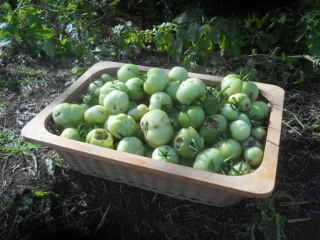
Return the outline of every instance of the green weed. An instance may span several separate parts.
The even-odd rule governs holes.
[[[265,200],[261,200],[259,199],[254,202],[256,203],[251,204],[250,207],[255,207],[257,211],[253,216],[253,222],[249,225],[248,229],[248,233],[245,239],[256,239],[256,231],[260,232],[263,236],[265,240],[279,240],[284,239],[284,231],[285,217],[279,214],[275,205],[275,201],[280,198],[286,197],[294,203],[296,202],[295,198],[290,195],[283,192],[277,192],[269,198]]]

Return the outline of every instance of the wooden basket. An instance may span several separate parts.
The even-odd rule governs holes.
[[[64,102],[70,102],[85,91],[90,82],[105,73],[115,76],[117,71],[125,63],[105,62],[99,62],[86,71],[80,78],[43,110],[22,129],[22,135],[25,140],[46,146],[56,150],[71,168],[85,174],[127,184],[180,199],[216,206],[225,207],[236,203],[244,197],[253,198],[265,198],[271,195],[274,188],[278,158],[284,95],[283,89],[277,86],[267,84],[257,83],[261,95],[265,97],[269,102],[271,110],[263,161],[260,167],[250,174],[239,176],[230,176],[203,171],[184,166],[155,160],[145,157],[122,152],[60,137],[55,132],[51,115],[53,108],[58,104]],[[189,77],[197,77],[208,83],[220,83],[222,78],[208,75],[189,73]],[[151,67],[138,66],[141,72],[145,72]]]

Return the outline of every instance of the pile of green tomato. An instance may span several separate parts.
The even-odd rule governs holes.
[[[70,103],[62,103],[55,106],[52,113],[53,122],[60,128],[62,137],[84,142],[119,151],[145,156],[158,161],[163,161],[186,166],[211,172],[230,175],[241,175],[249,173],[258,168],[263,159],[263,152],[270,109],[267,103],[259,99],[259,90],[256,83],[242,80],[239,75],[231,74],[225,76],[219,86],[209,85],[200,79],[188,76],[188,72],[184,67],[176,66],[167,72],[161,68],[151,68],[145,73],[141,73],[137,66],[133,64],[126,64],[118,69],[116,79],[105,73],[91,81],[81,100]]]

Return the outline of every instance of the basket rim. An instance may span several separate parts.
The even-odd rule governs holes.
[[[150,158],[101,147],[60,137],[51,133],[47,130],[46,126],[51,119],[52,110],[58,104],[64,102],[68,102],[93,79],[103,73],[109,73],[118,69],[126,63],[103,61],[95,64],[90,68],[62,93],[23,127],[21,134],[25,140],[43,145],[57,150],[69,152],[102,162],[106,161],[121,166],[135,169],[178,181],[182,181],[188,184],[194,184],[207,187],[234,194],[254,198],[265,198],[271,195],[275,186],[276,171],[277,167],[279,148],[281,129],[283,105],[285,92],[281,87],[274,85],[256,82],[261,94],[269,100],[271,110],[263,161],[258,169],[251,173],[246,175],[236,176],[231,176],[199,170],[184,166],[160,161],[156,161]],[[189,72],[189,77],[196,77],[208,82],[214,82],[218,84],[222,81],[222,77]],[[136,65],[140,71],[146,71],[152,67]],[[168,69],[163,69],[168,72]]]

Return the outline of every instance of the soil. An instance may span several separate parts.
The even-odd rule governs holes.
[[[38,147],[28,150],[27,143],[23,139],[14,141],[4,139],[4,135],[19,138],[20,132],[24,125],[76,80],[77,76],[71,74],[75,61],[42,61],[29,58],[16,57],[0,64],[0,80],[7,80],[7,87],[0,90],[0,108],[1,144],[16,143],[13,147],[20,150],[0,160],[1,182],[0,229],[1,239],[35,239],[41,237],[66,239],[72,237],[82,239],[241,239],[254,234],[257,239],[267,239],[277,228],[283,220],[284,239],[320,239],[320,130],[312,127],[320,123],[320,80],[311,83],[284,85],[285,93],[284,111],[276,183],[274,194],[269,200],[275,199],[272,205],[272,201],[245,198],[235,205],[228,207],[216,207],[175,199],[121,183],[114,182],[82,174],[69,168],[61,157],[52,148]],[[170,68],[177,64],[152,56],[130,61],[135,64]],[[49,171],[46,162],[54,163],[54,173]],[[91,64],[77,62],[79,67],[90,67]],[[259,228],[267,227],[268,231],[259,231]]]

